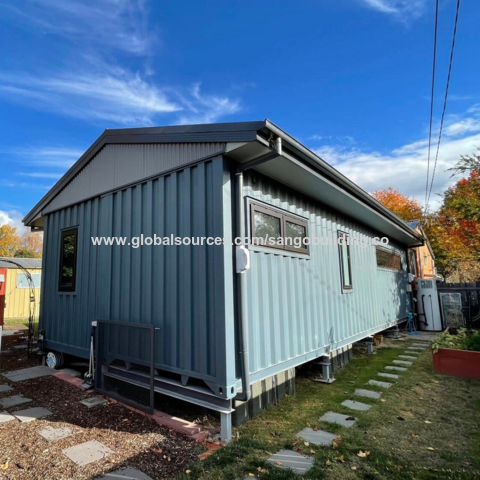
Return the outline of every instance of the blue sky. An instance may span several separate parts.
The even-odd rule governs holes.
[[[105,128],[271,119],[368,191],[392,186],[423,201],[425,186],[434,0],[322,0],[297,2],[287,1],[160,1],[98,0],[93,2],[68,0],[0,1],[0,223],[19,225],[19,221]],[[464,0],[461,10],[455,60],[442,147],[433,192],[441,192],[453,181],[445,170],[463,154],[472,153],[480,143],[480,129],[479,38],[480,2]],[[440,0],[437,88],[434,130],[438,128],[447,70],[455,4],[455,0]]]

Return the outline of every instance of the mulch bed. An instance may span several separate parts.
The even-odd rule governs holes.
[[[144,416],[137,414],[117,403],[111,403],[89,409],[78,402],[91,395],[54,377],[48,377],[16,383],[8,382],[4,377],[0,377],[0,383],[9,383],[15,391],[0,394],[1,398],[14,394],[23,394],[34,402],[7,409],[10,413],[35,406],[45,407],[53,412],[53,416],[23,424],[14,420],[0,425],[0,478],[21,479],[67,478],[90,479],[128,466],[137,468],[154,479],[169,478],[182,471],[186,465],[197,459],[197,455],[205,449],[200,445]],[[62,453],[63,449],[91,440],[97,440],[116,452],[104,459],[82,467],[76,465]],[[38,364],[36,360],[26,358],[26,351],[11,350],[1,354],[1,371],[15,370]],[[48,425],[55,427],[67,427],[73,430],[74,435],[52,443],[45,440],[37,433]],[[1,470],[5,466],[8,461],[8,468]]]

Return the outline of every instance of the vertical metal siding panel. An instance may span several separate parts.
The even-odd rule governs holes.
[[[374,246],[361,247],[361,239],[376,236],[372,231],[350,218],[344,217],[272,180],[255,173],[247,174],[243,194],[309,218],[310,235],[332,237],[332,243],[324,246],[311,246],[311,255],[309,260],[274,253],[252,252],[252,266],[246,277],[247,314],[251,373],[257,373],[266,368],[315,352],[336,348],[337,344],[365,334],[403,316],[408,304],[405,292],[405,272],[397,275],[377,269]],[[338,230],[346,231],[354,239],[359,241],[350,246],[353,287],[352,293],[342,293],[341,286],[339,253],[336,239]],[[253,174],[256,178],[255,184],[250,180]],[[402,247],[402,260],[406,257]],[[281,338],[284,333],[288,340]],[[272,330],[272,318],[275,326]]]

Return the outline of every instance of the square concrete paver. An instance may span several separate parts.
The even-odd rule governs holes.
[[[392,370],[397,371],[406,372],[408,369],[404,367],[394,366],[386,366],[385,369],[388,370]]]
[[[0,393],[8,392],[12,390],[14,390],[9,385],[5,384],[0,384]]]
[[[370,409],[372,405],[365,404],[361,402],[358,402],[354,400],[346,400],[340,404],[348,408],[359,411],[366,411]]]
[[[337,438],[337,435],[325,431],[319,430],[316,431],[309,427],[303,429],[303,430],[296,434],[296,437],[317,445],[327,446],[331,446],[333,440]]]
[[[35,407],[19,411],[13,413],[15,417],[23,423],[29,422],[38,419],[48,416],[52,415],[52,412],[45,408],[41,407]]]
[[[15,420],[15,417],[10,414],[6,411],[2,411],[4,412],[0,412],[0,424],[5,423],[10,421]]]
[[[413,364],[413,362],[409,361],[401,360],[394,360],[391,362],[397,365],[408,366],[414,365]]]
[[[13,396],[7,397],[0,400],[0,405],[4,408],[8,408],[27,403],[32,402],[32,400],[23,396],[24,395],[15,395]]]
[[[98,477],[94,480],[115,480],[119,479],[128,480],[152,480],[152,478],[142,472],[141,471],[131,467],[127,467],[127,468],[111,472],[102,477]]]
[[[380,372],[376,374],[381,377],[393,379],[399,379],[399,375],[388,373],[387,373]]]
[[[413,343],[412,347],[420,347],[427,348],[429,344],[425,342],[426,343],[421,343],[417,342],[419,343]]]
[[[3,375],[12,382],[17,382],[32,379],[39,378],[45,376],[52,375],[56,371],[45,366],[37,366],[15,371],[8,372]]]
[[[372,379],[368,381],[369,386],[370,385],[377,386],[381,388],[390,388],[392,385],[392,383],[387,382],[379,381]]]
[[[66,456],[76,464],[80,466],[83,466],[106,457],[114,452],[103,444],[95,440],[92,440],[66,449],[62,451]]]
[[[418,358],[418,357],[421,353],[420,351],[414,350],[408,350],[403,353],[405,353],[412,356],[417,356],[414,358]]]
[[[95,397],[90,397],[80,401],[80,403],[84,405],[88,408],[91,408],[99,405],[103,405],[107,403],[107,401],[105,398],[98,396],[93,396]]]
[[[406,360],[409,360],[413,361],[417,360],[417,357],[410,355],[399,355],[399,358]]]
[[[356,389],[354,393],[354,395],[360,396],[373,399],[380,399],[382,394],[378,392],[373,391],[364,389]]]
[[[271,456],[267,461],[281,468],[288,468],[294,471],[296,474],[301,475],[305,474],[312,466],[314,462],[314,458],[305,456],[291,450],[282,450],[277,453]]]
[[[51,442],[59,440],[67,437],[72,435],[72,430],[67,427],[63,427],[55,428],[51,426],[48,426],[42,430],[38,433],[46,440]]]
[[[416,351],[420,353],[421,352],[425,350],[425,348],[419,347],[410,347],[406,350],[412,351]]]
[[[330,423],[335,423],[342,426],[349,428],[358,420],[354,417],[333,412],[327,412],[318,420]]]

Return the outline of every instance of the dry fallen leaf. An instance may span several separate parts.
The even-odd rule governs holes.
[[[430,451],[434,451],[435,449],[432,447],[428,447],[426,448]]]
[[[344,455],[339,456],[341,457],[336,458],[337,461],[343,463],[344,463]]]
[[[420,437],[416,434],[414,433],[413,433],[412,434],[412,438],[416,439]]]
[[[185,474],[186,473],[188,476],[191,472],[191,470],[186,470]]]
[[[282,466],[283,464],[283,462],[281,461],[276,461],[275,464],[279,466]]]
[[[383,398],[379,400],[382,402],[385,403],[387,400]]]
[[[362,458],[365,458],[370,455],[370,452],[368,451],[362,452],[364,451],[360,451],[357,453],[357,457],[358,456]]]
[[[433,422],[426,420],[423,422],[426,424],[430,424]]]
[[[267,471],[267,470],[261,467],[257,467],[257,471],[261,473],[266,473]]]
[[[339,448],[337,447],[339,446],[337,442],[333,441],[332,443],[333,449]]]
[[[315,450],[311,449],[310,450],[310,454],[314,455],[316,453]]]
[[[308,441],[305,441],[304,444],[307,448],[310,444]]]
[[[249,478],[250,477],[254,477],[255,475],[252,473],[248,473]]]
[[[298,439],[294,439],[292,442],[293,445],[297,445],[298,443]]]
[[[331,464],[332,466],[332,462],[331,461],[327,459],[326,461],[326,465],[330,466]]]
[[[9,466],[9,461],[8,461],[4,464],[0,465],[0,469],[3,470],[7,470]]]
[[[352,466],[351,469],[352,470],[357,470],[357,467],[356,466]]]

